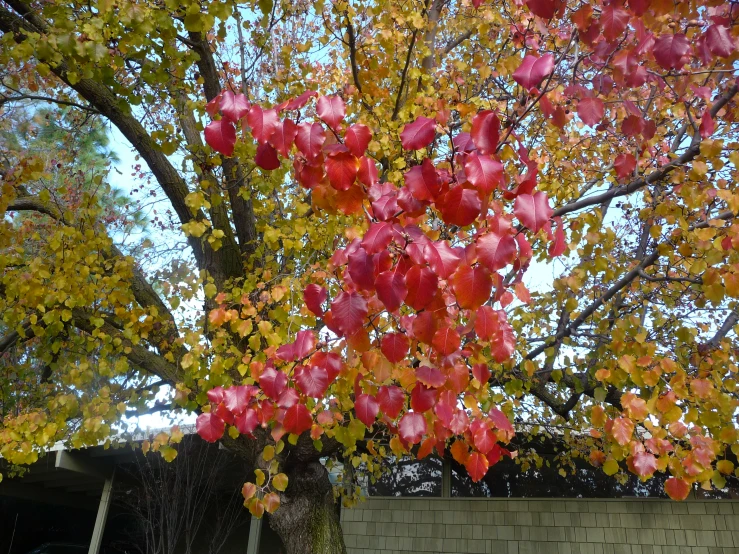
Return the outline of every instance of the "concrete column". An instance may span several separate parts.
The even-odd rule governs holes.
[[[249,535],[246,554],[258,554],[263,520],[265,516],[258,518],[251,516]]]
[[[111,477],[106,479],[104,483],[93,532],[88,554],[99,554],[101,544],[104,532],[112,496],[113,474]]]

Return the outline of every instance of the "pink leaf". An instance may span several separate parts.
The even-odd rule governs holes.
[[[499,119],[496,113],[490,110],[485,110],[478,113],[473,119],[472,123],[471,138],[477,148],[481,154],[492,154],[496,151],[499,139],[500,123]]]
[[[614,167],[616,170],[617,177],[620,179],[625,179],[633,174],[634,170],[636,167],[636,158],[632,154],[626,153],[622,153],[617,156],[614,162]]]
[[[246,115],[249,109],[249,104],[244,95],[240,93],[236,94],[228,90],[223,92],[221,102],[220,104],[221,112],[225,119],[233,122],[237,121]]]
[[[408,293],[405,299],[406,304],[419,311],[426,307],[434,297],[437,291],[438,285],[438,278],[432,270],[426,267],[414,265],[405,275],[405,279]]]
[[[385,306],[388,311],[392,312],[398,309],[408,293],[408,289],[405,278],[399,271],[393,270],[389,270],[380,273],[375,282],[378,297]]]
[[[547,193],[542,192],[538,192],[533,195],[526,194],[517,196],[514,206],[514,213],[521,223],[533,232],[537,232],[548,222],[552,215],[553,211],[549,204]]]
[[[681,33],[664,35],[656,40],[653,49],[653,54],[658,64],[665,69],[675,69],[682,66],[682,59],[690,50],[690,43],[686,35]]]
[[[362,326],[368,311],[367,301],[358,293],[353,291],[349,292],[346,291],[339,294],[335,300],[331,303],[331,309],[333,316],[333,320],[338,330],[346,336],[350,336],[357,332]]]
[[[476,250],[479,261],[492,271],[496,271],[513,262],[516,256],[517,251],[515,239],[511,235],[507,234],[500,235],[494,232],[490,232],[477,238]]]
[[[423,415],[417,413],[409,412],[402,417],[399,424],[399,436],[406,442],[412,444],[416,444],[420,442],[423,436],[427,431],[427,426],[426,421]]]
[[[212,413],[201,413],[196,420],[196,431],[205,441],[213,443],[220,439],[223,435],[225,428],[224,420]]]
[[[283,425],[286,431],[298,435],[311,428],[313,422],[312,417],[307,407],[301,404],[295,404],[286,410],[283,422]]]
[[[355,411],[357,418],[361,421],[368,427],[374,424],[376,418],[379,412],[379,405],[377,400],[372,396],[368,394],[361,394],[356,398],[355,405]]]
[[[287,385],[287,376],[283,372],[275,370],[273,367],[269,367],[262,371],[259,380],[259,385],[266,395],[276,401]]]
[[[476,152],[468,155],[464,166],[465,174],[469,182],[479,190],[484,196],[488,196],[495,188],[504,184],[503,167],[501,163],[485,155],[478,155]]]
[[[585,98],[578,103],[578,114],[585,124],[591,127],[595,127],[604,118],[604,105],[601,99],[595,98]]]
[[[309,310],[319,317],[323,315],[324,311],[322,306],[327,298],[327,293],[326,289],[316,284],[308,284],[304,291],[304,301]]]
[[[377,399],[382,410],[385,415],[394,420],[399,414],[405,403],[405,394],[401,388],[396,386],[390,385],[392,386],[381,386],[378,390]]]
[[[734,40],[728,28],[723,25],[714,24],[714,25],[709,26],[706,32],[706,42],[711,53],[720,57],[729,57],[735,51],[736,47]]]
[[[381,351],[391,363],[398,363],[406,357],[409,351],[410,344],[406,335],[401,333],[388,333],[383,338],[381,342]]]
[[[370,129],[366,126],[362,124],[353,124],[346,130],[345,137],[345,145],[351,150],[352,154],[358,158],[362,156],[367,148],[372,136]]]
[[[317,92],[308,90],[304,92],[300,95],[290,100],[285,104],[284,109],[289,111],[298,110],[305,106],[308,101],[311,97],[317,96]]]
[[[247,122],[252,131],[252,135],[260,144],[266,142],[274,131],[278,124],[279,119],[277,111],[273,109],[263,110],[259,105],[252,105],[247,114]]]
[[[441,207],[442,217],[445,223],[462,227],[467,226],[474,222],[480,214],[482,205],[478,191],[457,186],[444,195]]]
[[[707,108],[703,114],[699,128],[699,131],[701,138],[705,139],[711,136],[715,131],[715,122],[712,117],[709,110]]]
[[[298,126],[298,130],[295,139],[295,143],[297,147],[307,158],[311,159],[316,157],[320,154],[322,146],[326,139],[325,131],[320,123],[315,122],[313,123],[302,123]]]
[[[280,162],[275,149],[271,144],[264,142],[266,143],[259,144],[257,148],[254,160],[257,166],[265,170],[274,170],[280,167]]]
[[[552,54],[547,54],[539,58],[531,55],[526,55],[523,61],[513,74],[513,79],[524,88],[529,90],[539,85],[542,80],[553,71],[554,65],[554,58]]]
[[[210,122],[205,128],[205,140],[208,145],[218,152],[226,156],[232,156],[236,140],[236,133],[234,125],[229,121],[223,119]]]
[[[317,103],[317,113],[321,119],[327,123],[330,127],[336,130],[339,123],[344,119],[346,112],[346,108],[343,99],[336,95],[331,96],[324,96],[320,97]]]
[[[426,366],[422,366],[415,370],[417,380],[428,387],[437,388],[443,386],[446,381],[446,376],[437,368],[433,368]]]
[[[287,119],[282,122],[278,122],[277,126],[269,138],[269,142],[283,157],[287,157],[295,139],[298,131],[297,127],[292,120]]]
[[[307,396],[315,398],[321,398],[325,393],[329,384],[329,377],[326,369],[316,366],[308,366],[310,367],[301,366],[295,373],[295,380],[303,393]]]
[[[446,241],[440,241],[435,243],[430,243],[424,246],[423,255],[425,260],[437,276],[442,279],[446,279],[452,275],[461,261],[463,252],[462,248],[454,247],[450,247]]]
[[[400,135],[402,147],[406,150],[418,150],[425,147],[431,143],[435,136],[435,120],[420,116],[412,123],[405,125],[403,130]]]
[[[628,12],[616,2],[604,7],[601,13],[600,22],[604,37],[609,41],[613,41],[620,37],[629,22],[630,16]]]
[[[430,159],[426,157],[422,164],[413,167],[405,173],[404,177],[405,183],[414,198],[422,201],[427,200],[432,200],[439,194],[440,188],[440,184],[438,175]]]

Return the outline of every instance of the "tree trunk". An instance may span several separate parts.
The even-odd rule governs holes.
[[[270,525],[280,537],[286,550],[286,554],[347,554],[331,487],[328,477],[328,473],[323,465],[316,461],[292,466],[287,472],[289,483],[287,490],[281,497],[281,506],[270,518]]]

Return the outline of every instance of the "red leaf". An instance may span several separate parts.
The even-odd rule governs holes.
[[[370,129],[366,126],[362,124],[353,124],[346,130],[345,137],[345,145],[351,150],[352,154],[358,158],[362,156],[367,148],[372,136]]]
[[[278,124],[279,120],[277,111],[273,109],[263,110],[259,105],[252,105],[247,114],[247,122],[251,129],[253,137],[261,144],[266,142],[274,131]]]
[[[547,20],[551,19],[555,14],[557,6],[554,0],[526,0],[526,4],[531,12],[535,15]]]
[[[432,345],[437,352],[444,356],[450,355],[458,350],[461,344],[461,340],[459,334],[453,329],[446,327],[441,329],[440,329],[435,333],[432,341]]]
[[[475,448],[484,454],[487,454],[493,447],[496,443],[496,438],[489,428],[483,426],[474,431],[473,440]]]
[[[457,247],[450,247],[446,241],[440,241],[435,243],[429,243],[425,245],[423,253],[424,258],[439,278],[446,279],[454,273],[462,258],[463,250]]]
[[[236,133],[234,125],[229,121],[223,119],[210,122],[205,128],[205,140],[208,145],[218,152],[226,156],[232,156],[236,140]]]
[[[604,37],[609,41],[614,41],[621,35],[626,28],[630,18],[629,12],[619,5],[614,3],[603,8],[599,22],[603,31]]]
[[[408,412],[401,419],[398,427],[400,436],[402,440],[411,444],[416,444],[420,442],[423,436],[427,431],[427,426],[426,421],[423,415],[416,413]]]
[[[251,408],[246,410],[243,414],[237,415],[235,418],[234,425],[241,434],[251,435],[259,423],[257,411]]]
[[[480,266],[472,267],[463,264],[454,274],[451,279],[451,283],[459,306],[464,309],[476,309],[486,302],[490,298],[493,282],[489,271],[485,268]]]
[[[311,159],[316,157],[320,154],[322,146],[326,139],[325,131],[320,123],[315,122],[313,123],[302,123],[298,126],[298,130],[295,139],[295,143],[297,147],[307,158]]]
[[[492,271],[496,271],[513,262],[516,256],[517,251],[515,238],[508,234],[500,235],[494,232],[490,232],[477,238],[476,250],[479,261]]]
[[[566,249],[566,242],[564,232],[564,226],[561,217],[558,216],[552,219],[556,225],[556,229],[554,233],[554,239],[551,245],[548,253],[550,257],[556,257],[562,255]]]
[[[344,100],[336,95],[331,96],[323,96],[319,98],[316,108],[318,116],[332,128],[336,130],[339,123],[344,119],[346,112]]]
[[[360,159],[360,165],[358,175],[359,181],[369,187],[370,187],[379,181],[379,176],[376,163],[373,159],[363,155]]]
[[[516,198],[514,206],[514,213],[521,223],[533,232],[537,232],[548,222],[552,215],[553,211],[549,204],[547,193],[541,192],[537,192],[533,196],[528,194],[520,195]]]
[[[442,218],[446,223],[459,226],[464,227],[473,223],[480,213],[481,207],[481,201],[477,191],[457,186],[444,195],[441,205]]]
[[[591,127],[595,127],[604,118],[604,103],[599,98],[585,98],[578,103],[578,114],[579,116],[585,124]]]
[[[499,119],[496,113],[490,110],[485,110],[480,112],[473,118],[471,131],[470,135],[473,142],[481,154],[492,154],[496,151],[499,139],[500,123]]]
[[[691,488],[689,483],[683,479],[672,477],[667,479],[664,485],[665,491],[671,499],[678,501],[686,500]]]
[[[501,163],[486,156],[475,153],[471,153],[467,157],[464,167],[465,173],[469,182],[479,190],[485,196],[489,195],[496,187],[503,185],[504,181],[503,167]]]
[[[308,430],[312,427],[313,421],[312,417],[307,407],[301,404],[295,404],[287,409],[284,416],[283,425],[286,431],[293,434],[298,435]]]
[[[515,430],[511,422],[503,412],[497,408],[494,407],[489,410],[488,415],[494,425],[502,434],[501,440],[507,442],[511,440],[515,434]]]
[[[377,400],[372,396],[368,394],[361,394],[356,398],[355,405],[355,411],[357,418],[361,421],[369,428],[374,423],[379,411],[379,405]]]
[[[317,92],[309,90],[304,92],[300,95],[290,100],[285,104],[284,109],[290,111],[298,110],[307,104],[308,100],[312,97],[317,96]]]
[[[392,240],[393,236],[393,229],[391,224],[386,222],[380,222],[378,223],[372,223],[362,239],[361,245],[369,254],[375,254],[384,250],[385,250]]]
[[[644,131],[645,125],[644,119],[641,116],[632,114],[627,117],[623,120],[621,130],[626,136],[635,137],[639,135]]]
[[[631,154],[622,153],[617,156],[614,162],[614,167],[616,170],[617,177],[620,179],[625,179],[633,174],[634,170],[636,167],[636,158]]]
[[[489,466],[486,456],[477,452],[473,452],[467,459],[464,464],[470,477],[473,482],[479,482],[487,473]]]
[[[440,188],[440,184],[438,175],[430,159],[426,157],[422,164],[412,167],[404,176],[404,181],[414,198],[423,201],[428,200],[432,200],[439,194]]]
[[[372,256],[368,254],[363,248],[358,248],[356,251],[349,255],[347,268],[352,281],[359,290],[373,290],[375,285],[375,264]]]
[[[408,293],[405,299],[406,304],[410,306],[417,311],[421,310],[429,304],[436,294],[438,286],[438,277],[428,268],[415,265],[405,274],[405,279]]]
[[[491,338],[499,329],[499,314],[491,306],[482,306],[476,311],[475,327],[475,331],[478,337],[484,340]]]
[[[225,407],[235,415],[243,413],[246,409],[249,401],[253,394],[253,386],[243,385],[241,386],[232,386],[225,390],[224,395]]]
[[[262,371],[259,380],[259,385],[266,395],[276,401],[285,388],[288,380],[286,374],[271,367]]]
[[[288,157],[289,153],[297,134],[298,129],[294,122],[288,119],[287,118],[284,122],[279,122],[271,135],[270,134],[269,143],[284,157]]]
[[[225,119],[233,122],[237,121],[246,115],[249,109],[249,104],[244,95],[240,93],[236,94],[227,90],[223,92],[220,105],[221,112]]]
[[[406,357],[409,351],[410,344],[408,338],[403,333],[389,333],[382,338],[381,345],[381,351],[391,363],[398,363]]]
[[[484,364],[475,364],[472,368],[473,377],[481,383],[485,383],[489,380],[492,375],[492,373],[488,366]]]
[[[393,385],[388,386],[381,386],[378,391],[377,396],[378,403],[384,414],[393,420],[396,419],[405,403],[405,394],[401,388]]]
[[[428,411],[435,405],[437,397],[437,390],[432,388],[427,387],[421,383],[417,383],[411,392],[410,401],[411,409],[416,412],[421,413]]]
[[[537,86],[545,77],[551,73],[554,68],[554,58],[552,54],[546,54],[540,58],[530,55],[525,56],[523,61],[513,74],[513,79],[524,88],[529,90]]]
[[[307,330],[297,332],[296,340],[292,343],[286,344],[279,347],[276,352],[276,358],[286,361],[293,361],[297,359],[301,359],[305,357],[314,350],[317,342],[313,331]]]
[[[412,123],[405,125],[400,135],[402,147],[406,150],[418,150],[425,147],[431,143],[435,136],[435,120],[420,116]]]
[[[331,308],[334,323],[339,331],[347,336],[353,335],[360,329],[368,312],[368,308],[366,300],[357,292],[352,291],[350,292],[341,292],[331,304]]]
[[[437,368],[433,368],[426,366],[422,366],[416,369],[416,379],[428,387],[437,388],[441,387],[446,382],[446,378],[442,372]]]
[[[633,456],[632,462],[636,474],[642,477],[651,477],[657,469],[658,466],[656,457],[652,454],[644,452],[639,452]]]
[[[491,342],[491,352],[496,362],[501,363],[511,358],[515,350],[516,339],[512,326],[508,323],[506,313],[501,310],[498,313],[498,330]]]
[[[670,34],[664,35],[656,40],[653,49],[653,54],[658,64],[665,69],[675,69],[682,66],[682,59],[690,50],[690,43],[686,35],[679,33],[674,35]]]
[[[701,138],[705,139],[711,136],[715,131],[715,123],[708,109],[706,109],[703,114],[699,128],[699,131]]]
[[[303,296],[305,303],[309,310],[319,317],[323,315],[324,311],[322,306],[327,298],[327,293],[326,289],[316,284],[310,284],[306,286]]]
[[[406,285],[406,279],[398,270],[389,270],[380,273],[375,282],[378,297],[385,306],[388,311],[392,312],[398,309],[408,294],[408,289]]]
[[[371,202],[373,213],[380,221],[387,221],[392,220],[399,210],[396,194],[386,194],[376,200]]]
[[[334,189],[342,191],[346,191],[350,189],[356,178],[359,168],[359,160],[349,152],[335,152],[328,156],[325,163],[329,182]]]
[[[327,390],[329,383],[329,377],[326,369],[316,366],[300,366],[295,373],[295,380],[303,393],[307,396],[314,398],[322,398]]]
[[[714,24],[714,25],[709,26],[706,32],[706,42],[711,53],[720,57],[728,57],[733,53],[736,48],[736,46],[728,28],[723,25]]]
[[[280,167],[280,162],[276,151],[272,145],[268,143],[258,144],[254,160],[257,165],[258,166],[265,170],[274,170]]]
[[[202,413],[197,417],[196,424],[196,431],[202,438],[208,442],[214,443],[222,437],[225,429],[225,425],[223,419],[212,413]]]
[[[225,391],[222,386],[217,386],[207,391],[206,395],[209,401],[214,404],[220,404],[225,398]]]

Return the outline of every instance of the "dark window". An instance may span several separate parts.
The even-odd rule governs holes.
[[[392,457],[385,461],[385,469],[379,478],[373,483],[371,478],[368,487],[369,496],[397,496],[420,497],[441,497],[442,485],[442,460],[437,457],[428,457],[421,460],[416,460],[408,458],[403,458],[397,461]]]

